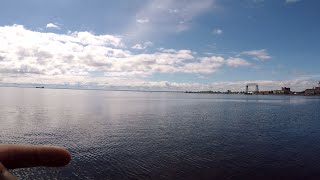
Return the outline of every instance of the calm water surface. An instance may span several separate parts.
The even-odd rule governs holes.
[[[116,92],[85,90],[26,89],[18,88],[0,88],[0,143],[57,145],[66,147],[73,154],[73,159],[70,165],[65,168],[46,168],[15,170],[14,174],[24,179],[177,179],[320,179],[320,97],[259,96],[194,94],[172,93],[124,92]]]

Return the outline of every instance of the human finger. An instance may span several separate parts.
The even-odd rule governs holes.
[[[10,169],[21,168],[33,167],[40,166],[53,167],[64,166],[68,164],[71,160],[71,156],[69,152],[65,149],[60,147],[50,146],[41,146],[19,145],[0,145],[0,160],[4,166]]]

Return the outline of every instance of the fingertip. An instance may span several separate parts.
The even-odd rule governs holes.
[[[71,153],[66,149],[62,147],[57,147],[55,146],[51,147],[46,147],[49,148],[52,153],[54,149],[56,152],[54,153],[55,158],[54,158],[50,160],[55,160],[51,163],[50,163],[46,165],[57,167],[61,166],[65,166],[69,164],[72,158]]]
[[[70,162],[72,158],[71,154],[67,149],[63,148],[61,148],[62,158],[63,156],[64,162],[63,160],[61,165],[64,166],[68,165]]]

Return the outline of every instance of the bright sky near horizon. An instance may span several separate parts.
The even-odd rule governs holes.
[[[319,61],[320,43],[320,1],[316,0],[119,0],[115,1],[97,0],[31,0],[27,1],[11,0],[1,0],[0,13],[0,85],[35,85],[40,84],[55,87],[156,90],[244,90],[246,83],[252,82],[259,83],[261,90],[279,89],[283,86],[288,86],[296,90],[315,87],[320,79]]]

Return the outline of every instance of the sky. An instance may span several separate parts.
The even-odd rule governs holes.
[[[47,87],[86,88],[117,90],[183,90],[244,91],[246,83],[258,83],[261,90],[281,89],[281,87],[286,86],[298,91],[317,86],[320,76],[320,61],[319,57],[320,47],[320,1],[316,0],[119,0],[115,1],[97,0],[31,0],[27,1],[15,0],[1,0],[0,13],[0,86],[28,86],[43,85]]]

